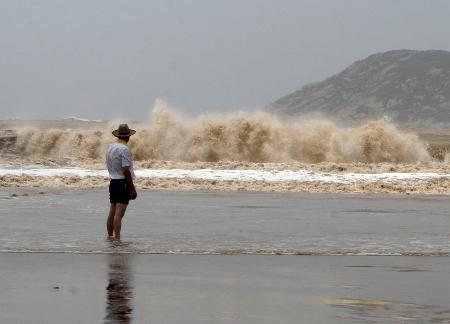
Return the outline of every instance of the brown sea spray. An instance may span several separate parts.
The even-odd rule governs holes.
[[[358,127],[340,127],[331,121],[323,120],[299,119],[286,122],[264,112],[248,113],[238,113],[226,116],[204,115],[194,119],[185,118],[172,112],[164,102],[158,101],[155,105],[150,122],[136,125],[137,133],[129,143],[135,160],[164,160],[194,162],[242,161],[251,162],[293,162],[318,163],[323,162],[346,163],[404,163],[427,162],[430,158],[425,146],[415,134],[400,131],[395,125],[386,120],[370,121]],[[19,129],[15,153],[30,158],[62,158],[103,160],[105,148],[112,139],[111,131],[116,124],[110,123],[107,128],[87,131],[54,129],[42,130],[29,128]]]

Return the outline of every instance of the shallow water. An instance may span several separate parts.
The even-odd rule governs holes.
[[[301,254],[326,255],[450,255],[450,200],[444,196],[421,196],[353,194],[295,194],[223,192],[176,192],[141,190],[137,201],[131,202],[124,220],[121,244],[108,241],[105,234],[105,223],[108,206],[106,189],[75,190],[71,189],[3,188],[0,191],[0,252],[64,252],[107,253],[114,252],[198,254]]]

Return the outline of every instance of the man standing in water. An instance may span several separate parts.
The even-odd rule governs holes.
[[[122,124],[111,133],[117,137],[117,141],[109,145],[106,155],[106,162],[110,178],[109,192],[110,194],[110,209],[107,221],[107,230],[109,238],[113,236],[120,241],[121,226],[123,217],[127,208],[130,199],[133,200],[138,196],[133,181],[135,178],[131,153],[127,145],[131,135],[135,134],[136,131],[129,128],[127,124]]]

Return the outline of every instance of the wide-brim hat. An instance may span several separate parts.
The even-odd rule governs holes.
[[[129,128],[130,127],[126,124],[120,124],[118,128],[112,132],[113,135],[117,137],[128,137],[136,133],[136,131]]]

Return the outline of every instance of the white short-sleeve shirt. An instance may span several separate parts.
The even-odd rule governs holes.
[[[125,177],[121,168],[128,165],[133,180],[136,178],[134,173],[132,157],[131,153],[129,149],[126,145],[121,143],[116,142],[109,145],[106,154],[106,162],[110,178],[111,179],[124,179]]]

